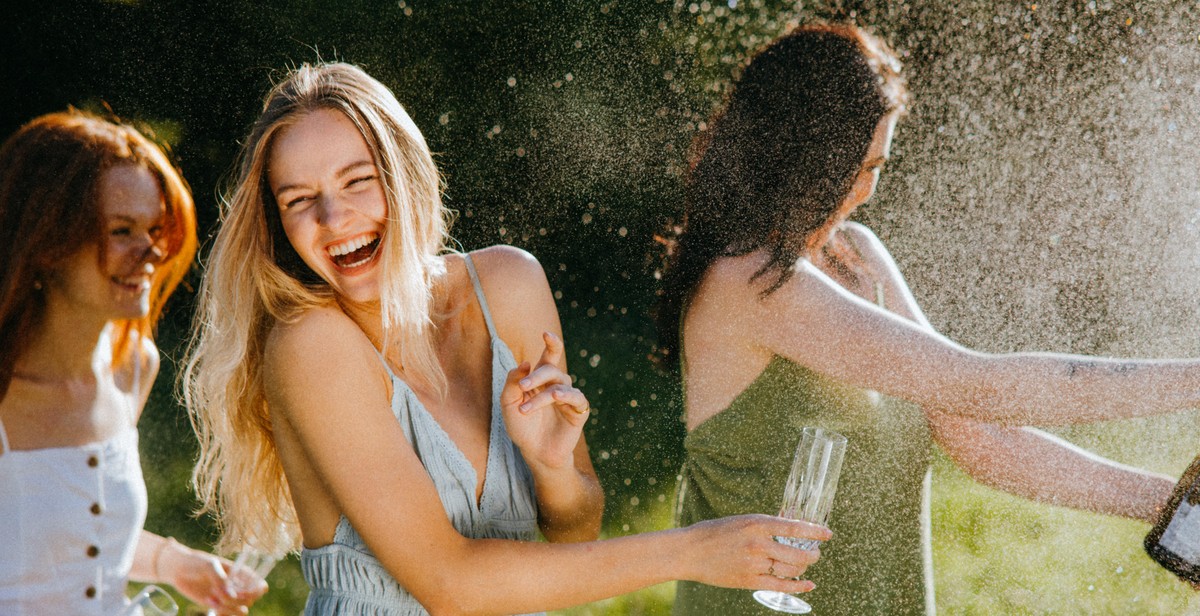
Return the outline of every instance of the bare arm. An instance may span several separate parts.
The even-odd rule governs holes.
[[[604,502],[603,492],[591,461],[582,427],[588,416],[568,409],[547,407],[533,412],[544,416],[527,417],[510,412],[505,415],[511,431],[526,432],[514,422],[533,421],[549,426],[542,432],[563,431],[557,436],[558,444],[545,443],[545,447],[536,446],[517,434],[513,435],[533,475],[538,505],[540,530],[549,541],[593,541],[599,534]],[[524,251],[507,246],[497,246],[476,252],[473,256],[500,335],[508,342],[518,363],[529,362],[532,369],[537,368],[549,345],[557,345],[558,352],[550,356],[553,366],[563,375],[568,374],[565,354],[561,352],[562,332],[557,310],[544,271],[534,257]],[[572,448],[565,459],[553,451],[563,446]],[[551,333],[557,340],[545,340],[544,333]]]
[[[208,553],[190,548],[170,539],[143,530],[138,542],[130,575],[131,579],[148,582],[169,584],[196,604],[213,609],[223,616],[246,614],[247,608],[267,591],[265,582],[254,588],[246,588],[237,593],[229,582],[228,576],[233,566],[231,561]]]
[[[1153,523],[1176,483],[1168,477],[1118,463],[1089,452],[1053,435],[1031,428],[1005,428],[934,412],[927,412],[934,437],[945,452],[970,476],[981,483],[1037,502],[1140,520]]]
[[[1045,353],[986,354],[964,348],[927,327],[887,311],[847,291],[806,260],[796,264],[796,274],[788,283],[762,301],[747,301],[746,326],[760,345],[817,371],[852,384],[873,389],[952,414],[1005,425],[1059,425],[1170,412],[1200,405],[1200,360],[1125,360]],[[743,275],[740,294],[757,299],[757,285],[746,285]]]
[[[1042,503],[1153,522],[1173,487],[1174,481],[1167,477],[1117,463],[1082,449],[1058,437],[1027,427],[1002,427],[927,408],[925,413],[934,439],[962,470],[982,484]],[[920,308],[887,250],[865,227],[856,227],[853,234],[878,277],[884,281],[889,307],[898,314],[931,331],[932,327]]]
[[[539,543],[463,537],[449,522],[432,481],[391,413],[385,379],[377,378],[382,368],[354,323],[334,309],[309,313],[296,323],[277,327],[269,339],[264,370],[265,391],[278,438],[292,439],[289,450],[299,452],[339,511],[346,516],[390,574],[433,614],[512,614],[560,608],[611,596],[672,579],[692,579],[715,585],[774,588],[796,593],[811,588],[810,583],[765,576],[773,559],[787,564],[789,573],[797,576],[816,555],[782,546],[771,535],[828,536],[826,531],[769,516],[753,516],[717,521],[689,528],[589,543]]]

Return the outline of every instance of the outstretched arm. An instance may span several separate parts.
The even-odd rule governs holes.
[[[828,539],[829,532],[811,525],[767,516],[747,516],[715,521],[687,528],[586,543],[548,543],[466,538],[451,525],[434,484],[391,412],[387,382],[373,348],[349,318],[334,308],[309,312],[296,322],[275,327],[267,343],[264,383],[276,438],[291,455],[283,460],[294,495],[302,487],[309,495],[319,488],[339,514],[346,516],[388,572],[432,613],[477,614],[510,614],[556,609],[604,598],[673,579],[689,579],[720,586],[757,587],[800,593],[811,588],[811,583],[767,575],[799,576],[817,555],[774,542],[773,535]]]
[[[1153,524],[1176,483],[1168,477],[1121,464],[1094,454],[1046,432],[1030,428],[1005,428],[933,411],[926,411],[934,438],[951,459],[972,478],[985,485],[1037,502],[1140,520]]]
[[[745,309],[732,313],[760,345],[834,378],[968,418],[1006,425],[1059,425],[1157,414],[1200,406],[1200,360],[1124,360],[1049,353],[988,354],[964,348],[923,325],[883,309],[847,291],[806,260],[799,261],[793,278],[765,299],[757,300],[759,284],[746,284],[757,263],[741,264],[741,272],[729,272],[729,281],[740,280],[747,298]]]
[[[237,592],[230,583],[229,576],[234,564],[229,560],[185,546],[170,538],[165,538],[148,531],[142,531],[136,549],[130,578],[142,582],[169,584],[194,603],[216,611],[223,616],[244,615],[252,604],[267,591],[265,582],[258,587]]]
[[[1173,487],[1174,481],[1167,477],[1111,461],[1045,432],[1026,427],[1004,427],[978,421],[940,410],[926,408],[925,413],[934,439],[963,471],[982,484],[1042,503],[1153,522]],[[885,285],[888,306],[898,314],[925,329],[933,330],[887,250],[867,228],[859,226],[852,230],[872,269]]]

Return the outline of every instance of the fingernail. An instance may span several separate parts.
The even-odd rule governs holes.
[[[530,403],[526,403],[519,406],[519,410],[523,412],[527,412],[530,407]]]
[[[531,380],[527,378],[526,379],[522,379],[519,383],[521,387],[526,388],[528,388],[531,384]]]

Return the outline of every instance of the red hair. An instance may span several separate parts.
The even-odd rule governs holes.
[[[114,363],[125,360],[135,338],[150,337],[165,302],[193,263],[197,244],[194,205],[189,187],[161,149],[132,127],[73,110],[40,116],[23,126],[0,146],[0,353],[0,400],[5,396],[13,375],[14,366],[41,325],[45,307],[45,294],[40,290],[50,274],[87,244],[105,245],[101,240],[103,219],[99,199],[99,181],[108,170],[121,165],[135,165],[147,169],[157,178],[165,203],[163,256],[151,281],[150,311],[142,318],[117,321],[114,336]]]

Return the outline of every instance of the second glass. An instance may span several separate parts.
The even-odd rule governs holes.
[[[848,440],[840,434],[817,427],[805,427],[797,447],[785,488],[780,517],[811,522],[827,527]],[[812,609],[808,603],[795,596],[775,591],[758,590],[752,596],[760,603],[774,610],[794,614],[808,614]],[[776,541],[804,549],[814,549],[821,542],[789,537],[775,537]]]

